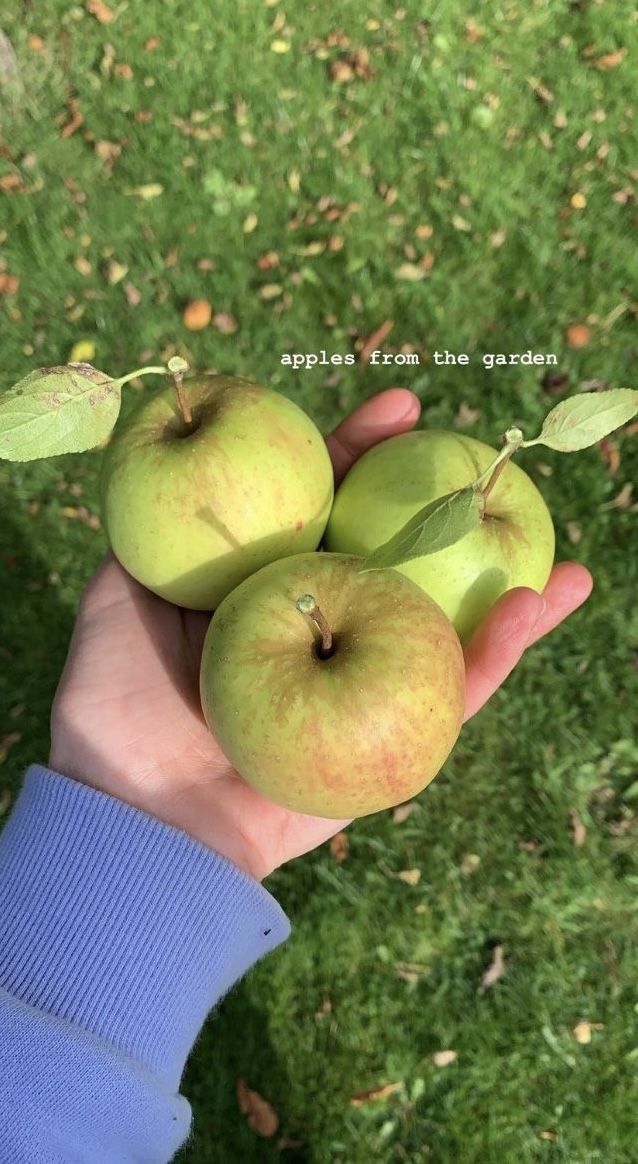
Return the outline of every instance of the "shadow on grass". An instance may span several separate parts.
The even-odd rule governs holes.
[[[286,1124],[285,1114],[290,1088],[288,1069],[276,1055],[268,1033],[266,1015],[251,999],[251,988],[248,981],[243,980],[208,1019],[189,1063],[181,1088],[192,1106],[194,1118],[192,1138],[176,1159],[176,1164],[225,1164],[230,1161],[275,1161],[286,1164],[312,1164],[315,1158],[311,1146],[304,1142],[303,1129]],[[248,1124],[246,1117],[240,1113],[235,1087],[240,1079],[266,1099],[278,1114],[281,1122],[274,1136],[262,1139]]]

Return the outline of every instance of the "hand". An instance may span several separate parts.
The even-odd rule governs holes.
[[[304,815],[278,807],[250,788],[228,763],[204,723],[199,701],[199,668],[202,643],[211,616],[172,606],[135,582],[109,553],[83,594],[69,652],[52,710],[50,767],[120,799],[184,831],[225,856],[259,880],[281,864],[317,846],[349,823]],[[587,598],[592,584],[588,572],[576,563],[556,565],[543,597],[526,588],[504,594],[477,632],[466,650],[467,718],[475,713],[508,676],[528,645],[557,625]],[[419,400],[407,390],[391,389],[369,400],[340,424],[327,441],[338,482],[361,453],[385,438],[414,427],[420,412]]]

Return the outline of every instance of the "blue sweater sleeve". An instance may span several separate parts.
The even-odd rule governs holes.
[[[117,800],[45,768],[32,765],[0,840],[0,1164],[164,1164],[188,1137],[192,1111],[178,1089],[185,1061],[208,1012],[254,962],[281,943],[289,933],[288,919],[272,896],[242,870],[185,834]]]

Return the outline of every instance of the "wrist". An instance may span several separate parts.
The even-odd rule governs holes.
[[[205,770],[191,775],[182,783],[176,783],[174,777],[155,771],[136,774],[109,764],[105,767],[99,763],[97,755],[75,758],[52,738],[48,767],[58,774],[108,795],[182,832],[228,860],[257,881],[261,881],[276,868],[266,854],[244,834],[236,819],[237,811],[225,804],[222,796],[216,794],[220,780],[219,774]],[[235,781],[241,779],[232,772]]]

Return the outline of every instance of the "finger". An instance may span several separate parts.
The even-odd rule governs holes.
[[[120,564],[110,549],[85,587],[81,597],[79,613],[83,617],[92,617],[100,614],[108,608],[121,603],[156,603],[160,601],[132,577]]]
[[[326,441],[333,464],[336,484],[340,482],[356,459],[368,448],[389,437],[413,428],[419,416],[421,407],[418,399],[409,389],[393,388],[373,396],[342,421]]]
[[[546,604],[546,609],[534,628],[528,645],[532,644],[555,628],[586,601],[593,589],[593,578],[585,567],[575,562],[565,562],[555,565],[543,594]]]
[[[545,599],[533,590],[525,588],[517,588],[504,593],[477,629],[465,649],[466,681],[466,706],[464,720],[469,719],[480,709],[501,685],[519,661],[523,654],[535,627],[545,608]]]

